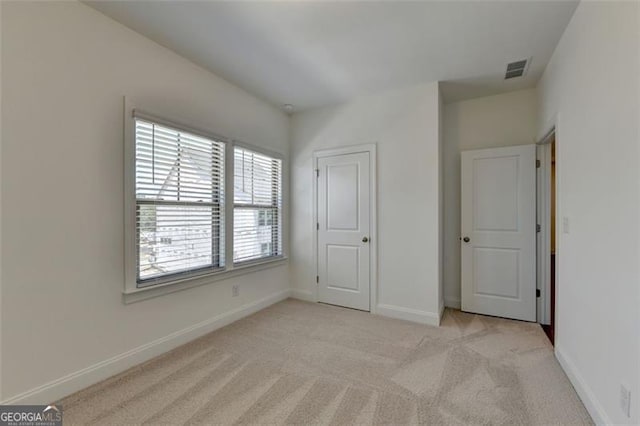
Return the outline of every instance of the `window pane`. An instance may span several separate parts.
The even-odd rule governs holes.
[[[234,262],[253,260],[263,257],[274,256],[281,254],[279,250],[280,232],[277,217],[277,209],[269,208],[237,207],[234,210]]]
[[[279,205],[280,201],[281,160],[271,158],[265,155],[260,154],[240,148],[236,148],[234,158],[234,202],[237,204],[247,204],[256,205],[275,206]]]
[[[223,192],[222,178],[224,167],[224,147],[223,143],[206,139],[202,137],[140,120],[136,120],[136,198],[143,199],[207,202],[214,202]]]
[[[220,261],[216,253],[220,250],[213,242],[218,240],[221,231],[220,222],[217,218],[218,208],[202,206],[138,205],[138,235],[139,279],[143,280],[169,274],[207,267]]]

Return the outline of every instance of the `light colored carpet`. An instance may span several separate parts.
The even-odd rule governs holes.
[[[63,399],[65,424],[328,424],[341,425],[364,424],[498,424],[505,425],[592,424],[590,418],[554,357],[551,346],[538,325],[446,310],[442,326],[438,328],[385,318],[354,310],[290,300],[279,303],[121,374]]]

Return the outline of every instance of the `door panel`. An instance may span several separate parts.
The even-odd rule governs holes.
[[[327,284],[329,288],[355,291],[359,291],[359,248],[346,246],[332,245],[327,245]]]
[[[473,163],[474,183],[474,221],[473,226],[475,231],[518,231],[518,193],[517,189],[518,179],[518,156],[511,157],[489,158],[476,159]],[[494,193],[499,193],[500,197],[495,197]]]
[[[536,296],[535,185],[535,145],[522,146],[462,152],[462,237],[461,246],[462,310],[471,312],[531,321],[536,321]]]
[[[359,168],[357,163],[352,164],[336,165],[327,165],[326,171],[327,185],[327,229],[336,231],[339,230],[349,230],[356,231],[359,229],[358,204],[359,200],[358,193],[358,176]]]
[[[474,248],[474,272],[475,290],[476,294],[516,299],[519,297],[519,280],[518,276],[519,264],[519,250],[507,249],[485,248]]]
[[[368,242],[363,241],[364,236],[369,238],[370,224],[370,185],[369,152],[318,158],[318,297],[321,302],[369,311],[370,307],[369,296],[370,288],[370,247]]]

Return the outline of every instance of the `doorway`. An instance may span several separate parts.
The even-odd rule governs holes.
[[[376,216],[375,207],[376,181],[375,177],[376,155],[375,144],[350,147],[314,152],[315,194],[315,202],[314,214],[316,262],[317,269],[316,282],[316,300],[324,303],[368,311],[375,305],[375,289],[376,253],[377,242],[376,231]]]
[[[557,173],[556,154],[557,144],[555,128],[553,129],[538,143],[537,154],[541,166],[538,170],[538,189],[537,193],[539,233],[538,238],[538,287],[542,296],[539,300],[539,322],[552,344],[554,343],[556,292],[557,246],[557,234],[556,230],[557,216]]]

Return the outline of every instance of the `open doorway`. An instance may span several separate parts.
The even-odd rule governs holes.
[[[550,266],[549,301],[550,309],[549,324],[543,324],[542,327],[553,345],[554,343],[555,309],[555,280],[556,258],[556,159],[555,150],[556,148],[555,135],[554,133],[550,148],[551,152],[550,188],[550,241],[549,248]]]
[[[538,290],[538,320],[552,344],[554,343],[555,317],[555,297],[557,254],[556,229],[557,199],[556,194],[557,180],[556,147],[557,143],[555,129],[552,129],[538,144],[537,154],[538,158],[537,195],[538,234],[537,242],[538,246],[537,252]]]

